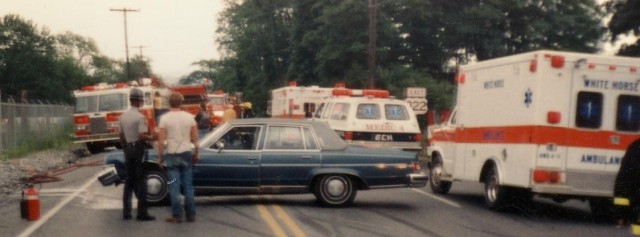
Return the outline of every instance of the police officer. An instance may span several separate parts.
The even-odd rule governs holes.
[[[146,171],[143,166],[143,158],[145,147],[144,141],[156,140],[156,137],[147,133],[148,128],[145,116],[138,110],[143,102],[143,93],[140,89],[134,88],[130,91],[130,97],[131,109],[121,115],[119,121],[120,132],[119,134],[125,157],[125,167],[128,178],[125,182],[123,198],[123,219],[128,220],[132,218],[131,214],[132,210],[131,204],[132,192],[135,192],[138,202],[138,206],[136,219],[139,221],[152,221],[156,218],[148,214],[146,197],[147,199]]]

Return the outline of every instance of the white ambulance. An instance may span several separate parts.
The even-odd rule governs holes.
[[[330,91],[332,96],[324,98],[313,116],[314,120],[327,122],[332,129],[338,132],[344,140],[352,144],[357,144],[370,147],[388,147],[409,150],[419,150],[422,136],[414,111],[408,102],[390,97],[387,90],[361,90],[341,88],[335,88]]]
[[[271,97],[268,105],[267,114],[274,118],[308,118],[315,111],[317,106],[321,103],[323,99],[331,95],[331,93],[334,88],[324,88],[316,86],[302,87],[304,86],[297,86],[297,83],[292,81],[288,86],[271,90],[270,97]],[[339,84],[338,87],[344,87],[344,84]]]
[[[517,55],[479,62],[461,67],[456,79],[458,85],[456,108],[447,122],[434,130],[428,145],[431,189],[436,193],[446,194],[454,181],[461,180],[483,182],[485,200],[490,209],[496,209],[515,200],[530,200],[533,193],[559,201],[575,198],[589,201],[594,214],[603,214],[610,211],[614,181],[622,158],[628,145],[640,136],[640,74],[638,70],[640,59],[551,51],[535,51]]]

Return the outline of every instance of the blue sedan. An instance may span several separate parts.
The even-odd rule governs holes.
[[[221,125],[200,140],[200,161],[194,165],[193,181],[196,195],[281,194],[290,194],[313,193],[322,204],[329,206],[339,206],[351,203],[355,198],[358,190],[385,188],[422,187],[426,185],[427,177],[421,170],[416,153],[393,149],[375,148],[347,145],[326,123],[304,120],[270,119],[243,119],[231,121]],[[150,203],[167,203],[169,198],[166,174],[162,172],[157,162],[155,149],[148,149],[145,154],[145,164],[148,170],[147,181],[149,194],[148,199]],[[117,174],[122,179],[126,178],[123,153],[116,151],[107,155],[103,163],[115,166]]]

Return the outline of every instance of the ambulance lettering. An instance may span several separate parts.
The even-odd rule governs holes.
[[[377,134],[374,136],[374,140],[377,141],[393,141],[393,136],[389,134]]]
[[[621,161],[621,157],[608,157],[605,155],[603,155],[583,154],[581,159],[581,163],[595,164],[610,165],[619,165]]]
[[[392,131],[404,131],[404,126],[398,126],[391,124],[366,124],[366,129],[372,131],[385,131],[383,132]]]
[[[588,88],[597,89],[613,90],[620,91],[625,91],[636,92],[640,91],[640,80],[636,80],[635,82],[623,81],[612,81],[596,79],[590,79],[584,78],[584,86]]]

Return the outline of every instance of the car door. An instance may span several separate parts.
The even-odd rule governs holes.
[[[266,192],[275,193],[294,192],[304,190],[307,185],[310,172],[314,169],[320,167],[321,161],[321,157],[319,147],[314,133],[310,127],[300,126],[277,125],[267,127],[260,168],[261,189]]]
[[[194,172],[194,186],[206,188],[216,188],[235,189],[241,192],[243,189],[252,190],[257,189],[259,182],[259,168],[261,155],[258,149],[260,134],[262,127],[254,125],[237,125],[231,127],[208,149],[201,154],[201,160],[195,165]],[[221,143],[225,145],[220,146]]]

